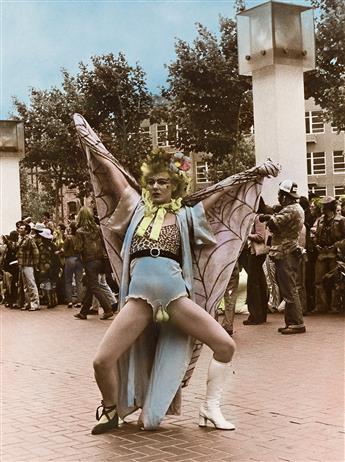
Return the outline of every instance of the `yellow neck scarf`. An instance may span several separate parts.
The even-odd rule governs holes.
[[[158,241],[161,229],[164,222],[165,215],[168,211],[174,213],[181,208],[182,198],[172,199],[168,204],[155,205],[153,204],[148,191],[144,189],[142,196],[145,206],[144,216],[138,228],[137,227],[136,235],[142,238],[153,220],[153,223],[149,238],[154,241]]]

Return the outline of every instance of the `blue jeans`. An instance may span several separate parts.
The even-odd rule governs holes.
[[[73,274],[75,278],[76,287],[77,291],[78,302],[81,302],[82,290],[82,284],[83,266],[80,257],[74,256],[65,258],[65,283],[66,299],[66,303],[72,302],[72,288]]]
[[[111,303],[112,295],[109,287],[102,285],[99,281],[99,275],[104,273],[104,260],[93,260],[87,262],[84,264],[86,285],[86,292],[83,299],[81,313],[87,315],[89,310],[92,305],[92,296],[94,295],[99,301],[105,313],[112,313],[112,308]]]
[[[299,283],[298,278],[300,273],[299,268],[301,264],[301,260],[302,256],[298,256],[295,251],[286,255],[280,259],[274,259],[276,267],[276,275],[278,284],[282,298],[285,300],[286,304],[284,313],[285,315],[285,322],[286,326],[296,327],[300,327],[304,326],[303,316],[303,312],[299,294]]]

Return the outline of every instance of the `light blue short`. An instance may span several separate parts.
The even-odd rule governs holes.
[[[144,300],[151,305],[155,313],[159,307],[166,308],[172,301],[184,296],[188,296],[186,286],[182,276],[182,271],[178,262],[169,258],[161,257],[152,258],[148,256],[134,259],[131,263],[130,270],[130,279],[129,289],[126,301],[131,298],[139,298]]]

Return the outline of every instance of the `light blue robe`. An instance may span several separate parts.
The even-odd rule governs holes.
[[[118,384],[117,404],[120,417],[124,417],[133,412],[139,407],[143,409],[143,422],[145,429],[153,429],[157,427],[167,413],[180,414],[180,386],[192,355],[194,339],[186,335],[167,322],[159,325],[152,323],[141,335],[130,349],[119,360],[117,364]],[[214,246],[216,241],[209,225],[206,219],[202,203],[199,203],[192,207],[182,207],[176,214],[178,227],[180,231],[182,251],[182,274],[191,299],[194,299],[192,255],[190,245],[197,246],[205,245]],[[133,235],[144,214],[144,205],[141,200],[136,208],[127,230],[124,240],[121,254],[123,261],[123,267],[118,306],[122,307],[128,292],[129,282],[130,247]]]

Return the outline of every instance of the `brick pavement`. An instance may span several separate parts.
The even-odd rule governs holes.
[[[74,311],[61,306],[54,310],[44,309],[38,312],[24,312],[6,309],[2,306],[0,310],[2,347],[1,370],[2,385],[1,432],[2,462],[46,462],[50,461],[115,462],[184,462],[295,461],[343,462],[344,455],[344,317],[337,315],[309,316],[306,320],[308,331],[307,335],[283,336],[275,331],[282,323],[282,314],[269,315],[268,324],[257,326],[242,326],[243,315],[235,315],[235,338],[238,348],[234,364],[235,373],[228,380],[223,401],[224,414],[236,424],[236,432],[222,432],[212,428],[200,429],[197,425],[197,410],[204,393],[207,364],[211,353],[205,347],[189,387],[184,390],[182,416],[167,417],[157,432],[142,432],[135,424],[137,415],[130,416],[127,423],[111,433],[99,436],[91,436],[90,429],[94,423],[94,412],[100,398],[92,373],[92,357],[98,343],[109,323],[90,316],[87,322],[72,319]]]

